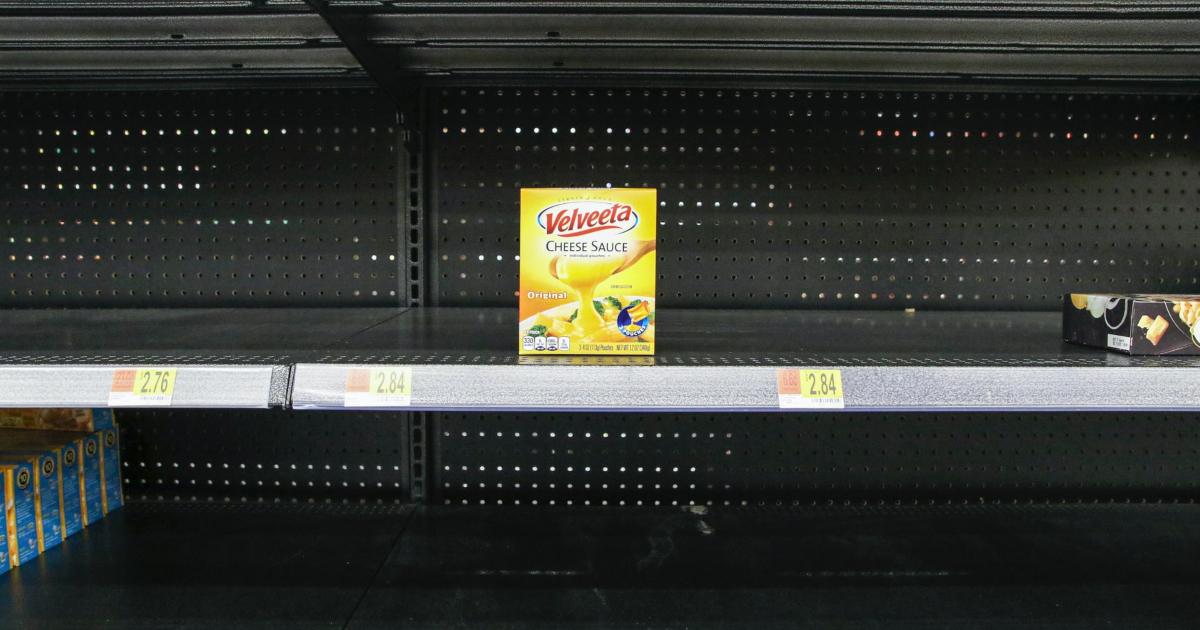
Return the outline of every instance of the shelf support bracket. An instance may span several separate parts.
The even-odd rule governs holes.
[[[306,4],[321,17],[350,53],[358,62],[365,72],[396,105],[399,111],[401,128],[407,131],[416,122],[415,116],[419,90],[410,85],[406,87],[398,70],[370,39],[366,31],[371,17],[362,11],[348,11],[332,8],[328,0],[305,0]]]

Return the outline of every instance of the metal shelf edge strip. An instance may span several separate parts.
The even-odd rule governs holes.
[[[114,370],[143,367],[174,368],[178,370],[170,407],[200,408],[264,408],[281,405],[285,401],[278,381],[287,382],[286,368],[280,373],[279,366],[265,365],[214,365],[200,366],[188,364],[120,365],[61,365],[0,366],[0,407],[108,407]]]
[[[780,408],[775,367],[564,366],[401,365],[412,371],[412,402],[403,409],[418,411],[544,411],[567,410],[596,411],[804,411]],[[994,411],[1193,410],[1200,406],[1196,391],[1198,372],[1185,368],[1131,367],[854,367],[822,368],[842,370],[846,411]],[[342,364],[300,364],[296,366],[292,397],[294,409],[343,409],[347,370],[357,366]]]

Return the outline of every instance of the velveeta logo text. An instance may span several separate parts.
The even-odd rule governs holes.
[[[577,237],[602,232],[613,234],[622,234],[628,232],[638,225],[639,219],[638,213],[630,205],[605,201],[578,201],[554,204],[543,209],[537,216],[538,225],[544,229],[547,235],[566,238]]]

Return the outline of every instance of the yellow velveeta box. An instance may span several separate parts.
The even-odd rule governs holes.
[[[519,346],[521,355],[653,355],[655,335],[656,227],[656,189],[521,189],[521,242],[519,314]]]

